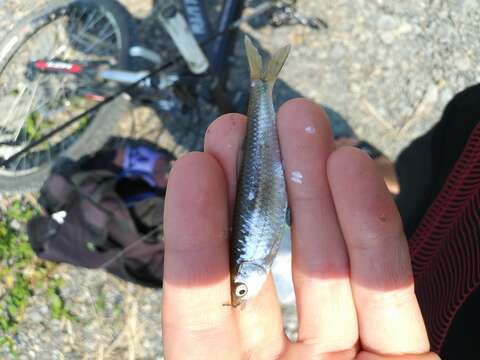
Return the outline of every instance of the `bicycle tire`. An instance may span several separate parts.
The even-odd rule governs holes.
[[[44,21],[48,21],[49,16],[55,12],[64,9],[73,4],[79,4],[93,7],[102,8],[103,13],[108,14],[110,20],[115,21],[120,35],[120,44],[117,61],[119,68],[129,69],[132,65],[128,52],[131,44],[136,43],[136,34],[134,30],[135,24],[133,19],[129,13],[121,4],[114,0],[60,0],[48,4],[40,9],[35,10],[35,14],[24,19],[10,32],[0,44],[0,74],[20,48],[26,41],[44,26]],[[101,148],[111,136],[112,130],[127,108],[129,101],[122,96],[104,106],[96,113],[83,133],[63,152],[59,154],[57,158],[64,156],[73,159],[77,159],[84,155],[95,151]],[[0,175],[0,193],[14,193],[39,190],[50,173],[55,160],[32,173],[21,175]],[[18,39],[11,45],[13,35]]]

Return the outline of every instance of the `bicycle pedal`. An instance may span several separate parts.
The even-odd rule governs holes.
[[[144,47],[140,46],[134,46],[129,49],[129,55],[132,57],[139,57],[143,59],[147,60],[156,65],[160,65],[162,62],[160,55],[156,52]]]

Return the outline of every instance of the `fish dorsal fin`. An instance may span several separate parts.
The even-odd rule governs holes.
[[[271,57],[264,71],[262,59],[257,48],[253,44],[251,40],[248,36],[245,36],[245,47],[250,70],[250,76],[252,80],[258,80],[260,79],[273,84],[276,80],[290,52],[290,45],[285,46],[275,52]]]
[[[245,35],[245,48],[248,61],[250,69],[250,76],[252,80],[257,80],[263,78],[263,65],[261,56],[249,37]]]
[[[290,52],[291,47],[290,45],[286,45],[275,52],[270,59],[267,66],[264,77],[266,81],[271,83],[275,82]]]

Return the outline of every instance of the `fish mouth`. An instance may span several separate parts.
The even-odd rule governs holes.
[[[234,308],[240,308],[240,310],[243,310],[245,308],[247,301],[248,300],[243,300],[233,297],[235,298],[232,298],[231,306]]]

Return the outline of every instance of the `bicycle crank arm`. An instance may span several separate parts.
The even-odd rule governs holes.
[[[107,81],[112,81],[121,83],[126,84],[131,84],[136,82],[140,80],[150,73],[147,71],[140,71],[136,72],[120,70],[109,69],[107,70],[103,70],[99,71],[97,75],[97,79]],[[149,81],[149,78],[146,78],[145,81]]]
[[[129,49],[129,55],[133,57],[140,57],[151,62],[152,63],[158,66],[162,63],[162,60],[160,56],[156,52],[141,46],[134,46]]]
[[[201,74],[207,71],[209,65],[209,61],[198,43],[185,18],[177,8],[175,4],[170,1],[166,1],[158,10],[158,18],[172,39],[186,63],[191,72],[195,74]]]
[[[179,76],[176,74],[161,74],[153,79],[153,81],[151,77],[145,77],[150,73],[147,71],[140,71],[136,72],[121,70],[110,69],[99,71],[97,75],[97,79],[107,81],[112,81],[125,84],[131,84],[136,83],[142,80],[138,85],[141,87],[153,87],[158,90],[163,90],[173,85],[179,80]]]

